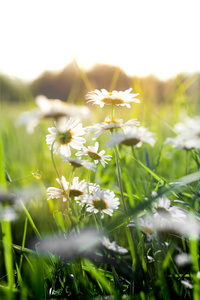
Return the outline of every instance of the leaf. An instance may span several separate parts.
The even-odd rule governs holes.
[[[6,178],[4,169],[3,160],[3,149],[2,144],[1,133],[0,136],[0,188],[4,190],[5,190],[6,184]]]
[[[55,221],[58,228],[61,229],[65,234],[66,230],[65,224],[64,222],[62,213],[57,211],[54,211],[53,216]]]

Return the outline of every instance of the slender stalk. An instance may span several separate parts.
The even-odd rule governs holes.
[[[13,262],[12,243],[12,242],[11,223],[9,221],[3,220],[1,223],[3,239],[4,254],[5,268],[6,269],[8,285],[9,289],[12,289],[14,285],[14,273]]]
[[[115,105],[113,103],[111,106],[111,120],[114,120],[114,111]]]
[[[117,173],[118,181],[120,192],[122,203],[125,213],[127,213],[127,209],[124,197],[123,188],[121,173],[121,169],[119,159],[119,155],[118,150],[115,146],[115,155],[116,165]]]
[[[26,237],[27,231],[28,218],[26,217],[24,226],[24,230],[22,242],[21,253],[19,267],[19,272],[21,272],[22,263],[24,254],[23,252],[24,250]]]

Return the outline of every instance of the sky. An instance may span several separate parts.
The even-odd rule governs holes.
[[[96,63],[102,63],[119,66],[129,75],[145,76],[153,74],[162,79],[170,78],[181,72],[191,73],[200,71],[200,40],[199,36],[200,24],[199,14],[200,10],[200,0],[115,0],[34,0],[0,0],[0,73],[27,81],[31,81],[40,75],[44,70],[57,71],[62,69],[75,58],[80,67],[87,69],[91,67]]]

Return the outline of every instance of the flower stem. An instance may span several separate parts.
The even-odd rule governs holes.
[[[113,103],[111,106],[111,120],[114,120],[114,111],[115,105]]]
[[[123,187],[121,173],[121,169],[119,159],[119,153],[117,147],[115,147],[115,155],[116,165],[117,173],[118,181],[120,192],[122,202],[125,213],[127,213],[127,210],[125,201],[123,191]]]

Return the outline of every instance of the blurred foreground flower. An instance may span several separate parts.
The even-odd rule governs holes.
[[[155,222],[159,223],[159,225],[161,229],[163,224],[164,228],[166,226],[166,222],[170,222],[172,219],[174,224],[175,222],[179,223],[183,223],[187,221],[187,211],[185,211],[174,205],[175,206],[169,206],[171,205],[171,201],[164,195],[161,197],[157,198],[156,202],[152,204],[152,209],[154,220]]]
[[[56,237],[58,238],[51,237],[41,240],[37,245],[39,252],[44,253],[48,253],[50,252],[56,255],[60,256],[61,259],[68,260],[73,259],[80,256],[84,256],[88,257],[93,256],[94,252],[97,248],[101,248],[101,234],[99,230],[91,229],[85,229],[78,233],[72,233],[64,237]],[[34,244],[34,241],[31,242]]]
[[[85,130],[89,132],[96,132],[93,137],[92,140],[94,140],[100,136],[104,131],[109,130],[113,130],[118,128],[122,128],[123,129],[135,126],[137,126],[141,123],[136,119],[132,119],[123,124],[123,120],[122,119],[118,120],[111,120],[109,119],[111,118],[107,117],[104,122],[99,123],[92,126],[89,126],[85,127]]]
[[[65,117],[75,117],[83,119],[87,119],[90,115],[90,111],[88,107],[84,106],[80,106],[64,102],[58,99],[49,99],[42,95],[40,95],[36,97],[35,101],[39,109],[34,109],[31,111],[25,112],[20,115],[17,121],[18,126],[19,125],[26,125],[27,132],[30,134],[34,132],[34,129],[38,124],[41,119],[50,118],[54,118],[58,121],[60,118]]]
[[[110,104],[120,106],[127,106],[128,108],[132,107],[129,104],[133,102],[140,103],[140,100],[134,98],[140,94],[135,94],[131,93],[132,89],[132,88],[129,89],[124,91],[124,92],[115,90],[111,92],[106,91],[108,90],[102,89],[100,90],[102,91],[97,90],[97,89],[86,94],[86,98],[87,102],[93,102],[93,104],[94,104],[100,105],[101,109],[106,104]]]
[[[128,253],[128,250],[118,245],[117,245],[115,241],[111,242],[110,242],[109,238],[108,238],[104,236],[102,239],[102,242],[103,246],[112,251],[117,253],[122,254]]]
[[[176,255],[174,259],[176,264],[178,265],[176,266],[183,267],[187,267],[192,265],[192,257],[187,253],[181,253],[177,255]]]
[[[99,143],[97,142],[96,141],[95,146],[88,146],[88,148],[84,147],[83,148],[82,150],[77,152],[76,155],[79,156],[86,155],[93,159],[95,164],[96,164],[100,161],[103,167],[105,167],[105,164],[107,164],[107,161],[110,161],[112,157],[111,155],[104,155],[105,151],[106,150],[101,150],[98,154]]]
[[[134,146],[141,147],[142,143],[144,142],[149,144],[152,146],[154,146],[155,142],[155,135],[153,132],[149,132],[145,127],[133,127],[130,129],[128,129],[123,132],[121,131],[116,133],[112,133],[110,136],[110,140],[107,143],[108,146],[123,145],[121,144],[128,146]]]
[[[200,237],[200,222],[195,217],[190,215],[187,211],[182,209],[175,205],[171,206],[171,201],[164,195],[157,198],[154,204],[152,204],[152,208],[151,213],[146,213],[142,216],[138,218],[139,225],[142,231],[146,234],[148,239],[151,239],[154,233],[155,232],[159,232],[168,234],[174,234],[178,236],[183,236],[189,238],[195,238],[195,239]],[[128,227],[136,227],[135,220],[132,220]]]
[[[47,128],[50,133],[50,134],[46,135],[46,142],[50,149],[53,146],[54,153],[58,155],[59,154],[63,155],[67,157],[71,156],[71,152],[70,147],[75,148],[73,149],[79,150],[83,147],[83,143],[87,141],[83,138],[79,136],[85,135],[85,131],[82,126],[82,123],[79,123],[79,121],[72,118],[70,118],[67,122],[67,119],[62,119],[62,122],[57,123],[56,121],[55,123],[56,127]]]
[[[86,205],[86,211],[90,212],[94,212],[96,214],[100,212],[101,214],[101,218],[104,218],[104,214],[107,214],[111,216],[113,215],[113,211],[117,209],[120,203],[118,198],[116,198],[114,192],[113,192],[109,190],[102,190],[98,188],[92,188],[89,194],[85,194],[81,199],[80,204],[82,205]]]
[[[195,116],[197,117],[191,118],[187,117],[184,122],[180,122],[175,125],[174,129],[177,134],[178,135],[174,138],[167,138],[165,142],[165,144],[172,144],[172,146],[181,149],[191,150],[192,149],[200,149],[200,116]]]
[[[78,181],[79,179],[78,177],[74,177],[71,186],[66,180],[64,176],[62,176],[61,180],[57,178],[57,182],[60,184],[61,188],[61,189],[53,187],[48,187],[47,189],[47,193],[49,196],[47,200],[52,199],[59,198],[63,199],[64,203],[67,199],[67,194],[69,194],[69,197],[74,198],[82,196],[87,190],[87,184],[85,181],[85,180]]]

